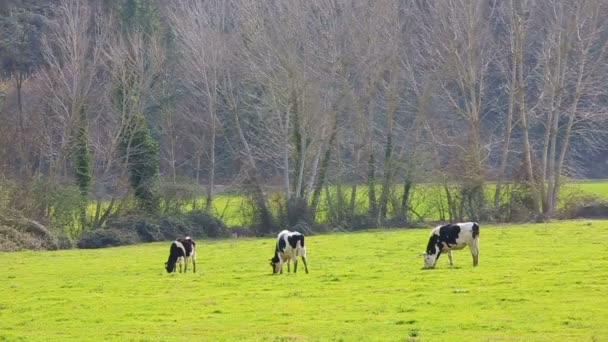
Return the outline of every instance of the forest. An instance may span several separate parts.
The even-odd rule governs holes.
[[[0,9],[0,249],[10,250],[15,241],[24,248],[59,248],[66,246],[108,245],[172,239],[180,232],[219,238],[233,231],[246,235],[268,236],[290,226],[307,233],[385,227],[411,227],[421,222],[474,220],[486,222],[542,221],[570,216],[578,202],[598,201],[593,196],[568,193],[568,184],[585,178],[608,178],[606,139],[608,135],[608,20],[607,0],[463,0],[441,1],[403,0],[269,0],[1,0]],[[230,221],[227,212],[240,219]]]

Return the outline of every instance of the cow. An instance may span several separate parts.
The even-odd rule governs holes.
[[[287,262],[288,272],[290,272],[289,261],[293,261],[294,265],[294,275],[297,271],[298,257],[301,257],[307,274],[309,273],[307,266],[306,253],[306,249],[304,239],[304,235],[296,231],[283,230],[278,234],[275,249],[274,257],[270,259],[270,264],[273,270],[273,274],[283,273],[282,265]]]
[[[176,271],[176,264],[179,264],[180,273],[182,273],[182,262],[184,265],[184,273],[186,273],[189,261],[192,261],[193,267],[193,272],[196,273],[196,243],[188,235],[186,238],[182,239],[179,238],[172,242],[170,249],[170,252],[168,260],[165,264],[165,268],[169,274]]]
[[[477,266],[479,253],[479,224],[475,222],[468,222],[464,223],[449,224],[435,227],[431,232],[426,251],[424,254],[424,269],[434,268],[439,257],[444,252],[448,253],[450,265],[453,266],[453,258],[452,251],[462,249],[466,246],[469,246],[473,259],[473,267]]]

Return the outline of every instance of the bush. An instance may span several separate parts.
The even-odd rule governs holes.
[[[179,237],[185,236],[198,237],[202,234],[195,234],[189,229],[188,224],[183,217],[173,216],[169,216],[161,219],[159,223],[159,229],[162,236],[164,240],[173,240]]]
[[[143,216],[135,214],[129,214],[125,216],[109,219],[106,225],[107,229],[112,229],[120,231],[134,231],[141,242],[153,242],[162,240],[164,237],[159,228],[160,227]]]
[[[166,180],[162,180],[159,185],[160,208],[165,213],[179,213],[188,205],[195,204],[204,193],[199,184],[191,183],[176,183]]]
[[[573,196],[565,200],[563,208],[559,212],[558,216],[563,219],[588,218],[608,218],[608,199],[592,195],[580,195],[578,196]]]
[[[84,234],[78,242],[77,246],[80,248],[99,248],[134,244],[144,242],[151,242],[169,240],[173,240],[180,237],[189,236],[196,238],[206,237],[215,238],[223,237],[227,236],[227,229],[224,223],[220,220],[210,215],[200,211],[194,211],[186,214],[179,214],[152,219],[147,217],[135,214],[130,214],[125,216],[113,218],[107,222],[107,228],[97,230]]]
[[[10,218],[0,217],[0,250],[5,251],[11,251],[24,249],[37,250],[55,250],[60,247],[56,237],[44,226],[38,222],[20,217],[18,218]]]
[[[66,184],[57,182],[43,178],[34,178],[36,179],[17,183],[2,182],[0,185],[4,190],[0,192],[0,206],[6,206],[12,210],[19,213],[19,216],[29,218],[45,224],[51,227],[57,227],[62,230],[57,235],[66,235],[73,238],[81,233],[83,227],[81,223],[80,216],[82,212],[84,199],[78,188],[72,184]],[[11,202],[5,202],[3,197],[8,195]]]
[[[524,182],[519,182],[504,187],[504,192],[509,194],[508,199],[505,203],[501,204],[499,210],[494,213],[494,219],[498,221],[507,222],[525,222],[534,219],[534,201],[532,197],[530,186]]]
[[[187,218],[191,226],[195,232],[207,237],[214,238],[226,237],[228,231],[226,225],[220,220],[204,212],[200,211],[193,211],[187,214]],[[199,235],[193,233],[194,236]]]
[[[77,247],[82,249],[103,248],[135,244],[141,241],[140,240],[136,233],[132,231],[126,231],[115,229],[99,229],[94,231],[84,234],[77,243]]]

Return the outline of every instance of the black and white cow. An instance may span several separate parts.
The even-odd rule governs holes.
[[[441,253],[446,252],[448,253],[450,265],[453,265],[453,258],[452,251],[462,249],[468,245],[473,257],[473,266],[477,266],[479,253],[479,225],[475,222],[467,222],[465,223],[449,224],[437,227],[432,230],[424,257],[424,268],[434,268]]]
[[[292,232],[287,230],[283,230],[278,234],[277,239],[274,257],[269,260],[273,270],[273,274],[279,273],[283,274],[282,265],[287,262],[288,272],[290,272],[289,263],[290,259],[294,264],[294,273],[297,272],[298,257],[301,257],[305,268],[305,272],[309,273],[307,266],[306,253],[306,249],[304,241],[304,235],[296,231]]]
[[[179,264],[180,273],[182,273],[182,264],[184,264],[184,274],[187,270],[188,264],[192,260],[193,268],[193,272],[196,273],[196,243],[189,236],[183,239],[179,239],[179,238],[172,242],[170,249],[170,254],[168,260],[165,264],[165,267],[168,273],[176,272],[176,264]]]

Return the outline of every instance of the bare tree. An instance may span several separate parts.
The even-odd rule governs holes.
[[[484,202],[484,165],[488,151],[482,136],[482,122],[484,114],[484,104],[486,99],[488,71],[494,57],[492,50],[493,44],[490,33],[488,19],[493,8],[489,2],[465,1],[457,1],[428,3],[417,8],[420,14],[418,30],[425,38],[432,37],[430,43],[422,43],[427,58],[437,64],[431,67],[437,72],[441,73],[437,79],[440,85],[442,101],[450,106],[458,118],[447,118],[441,135],[448,135],[447,139],[441,139],[436,142],[446,146],[451,146],[455,153],[459,153],[461,162],[454,166],[458,175],[457,179],[462,182],[463,207],[467,209],[469,215],[476,220],[482,213]],[[450,134],[450,126],[459,128],[457,134]]]
[[[545,133],[543,141],[541,188],[543,211],[546,216],[552,217],[559,191],[560,178],[573,135],[586,140],[589,146],[593,146],[597,133],[588,127],[595,125],[601,126],[604,116],[605,108],[591,103],[603,90],[606,72],[604,68],[607,44],[602,34],[606,29],[606,23],[600,18],[606,9],[602,1],[588,0],[574,3],[563,1],[553,1],[546,7],[547,23],[549,27],[548,34],[545,38],[541,58],[544,67],[543,92],[547,98],[543,100],[541,110],[545,113]]]
[[[51,165],[51,174],[56,174],[66,168],[65,161],[69,154],[71,133],[76,125],[89,125],[85,122],[78,123],[79,113],[85,107],[96,81],[103,56],[102,52],[107,34],[106,28],[98,14],[91,10],[86,1],[76,0],[64,0],[52,9],[54,20],[49,23],[49,32],[42,38],[43,54],[46,64],[40,75],[42,81],[47,90],[46,95],[50,97],[49,103],[51,111],[52,119],[48,121],[48,128],[43,137],[47,144],[46,157]]]
[[[230,8],[231,1],[225,0],[217,0],[202,2],[187,2],[179,1],[173,2],[169,9],[169,17],[176,36],[181,53],[180,64],[183,71],[182,82],[189,95],[191,101],[198,101],[200,107],[205,110],[192,113],[191,118],[195,121],[201,122],[208,131],[208,170],[206,211],[211,212],[215,179],[216,159],[215,155],[218,118],[218,92],[221,80],[226,67],[227,47],[234,38],[234,34],[230,32],[227,12]]]

